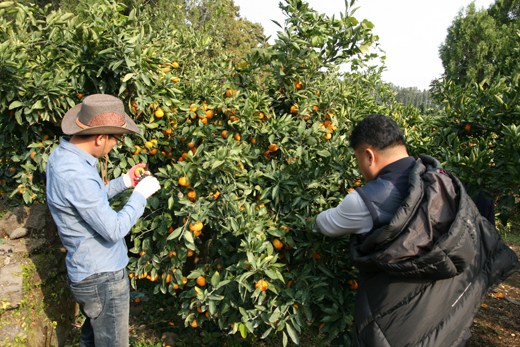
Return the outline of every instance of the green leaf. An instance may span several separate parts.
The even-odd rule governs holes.
[[[331,155],[329,151],[325,150],[320,150],[322,151],[318,151],[317,154],[323,157],[330,157],[330,155]]]
[[[212,277],[211,280],[211,284],[215,287],[217,287],[219,285],[220,281],[220,275],[218,271],[216,271]]]
[[[9,106],[9,110],[10,110],[23,106],[23,103],[19,101],[16,101],[12,102]]]
[[[127,73],[123,79],[123,82],[126,82],[131,79],[134,75],[134,73]]]
[[[247,328],[244,324],[240,323],[239,324],[239,330],[241,334],[241,336],[245,339],[247,336]]]
[[[294,343],[298,345],[299,344],[299,340],[298,335],[294,328],[288,323],[286,323],[286,328],[289,335],[291,339]]]
[[[4,1],[6,2],[1,2],[0,4],[0,8],[6,8],[11,6],[15,3],[10,1]]]
[[[226,161],[223,160],[217,160],[213,163],[211,168],[214,169],[218,168],[221,165]]]
[[[181,234],[183,227],[178,227],[180,228],[175,229],[172,233],[168,235],[167,240],[171,240],[176,238]]]

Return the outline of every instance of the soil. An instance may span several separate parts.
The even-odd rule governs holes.
[[[516,271],[505,281],[497,286],[489,295],[483,304],[475,318],[474,323],[471,329],[472,336],[467,342],[466,347],[520,347],[520,271]],[[520,246],[516,245],[509,245],[516,253],[520,258]]]

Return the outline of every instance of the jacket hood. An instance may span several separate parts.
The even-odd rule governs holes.
[[[470,215],[475,209],[466,208],[468,204],[473,204],[462,184],[456,177],[445,171],[437,160],[430,156],[420,155],[410,173],[408,194],[389,224],[374,230],[365,236],[355,235],[351,237],[350,255],[353,262],[359,269],[372,273],[384,271],[393,276],[413,278],[441,279],[455,276],[463,271],[471,262],[475,255],[477,237],[474,223],[476,215]]]

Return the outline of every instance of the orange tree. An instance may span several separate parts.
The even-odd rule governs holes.
[[[487,198],[497,201],[497,213],[502,223],[506,223],[512,209],[519,206],[520,164],[520,128],[517,124],[520,120],[520,111],[517,103],[520,96],[518,91],[520,75],[516,74],[489,83],[485,80],[472,86],[463,87],[449,80],[439,80],[433,86],[434,96],[444,107],[444,117],[438,117],[430,125],[431,133],[429,142],[437,157],[463,181],[470,195],[475,199],[478,193]]]

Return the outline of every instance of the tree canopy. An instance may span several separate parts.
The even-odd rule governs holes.
[[[520,46],[519,22],[520,0],[498,0],[487,10],[478,10],[473,2],[466,9],[462,9],[449,28],[445,42],[440,47],[440,56],[445,70],[443,76],[459,84],[466,84],[475,82],[480,83],[485,79],[489,82],[499,76],[510,76],[519,70]]]
[[[255,48],[265,45],[265,38],[263,28],[260,24],[251,22],[240,15],[240,8],[234,4],[234,0],[123,0],[118,5],[127,7],[123,13],[128,15],[131,9],[138,9],[137,15],[145,14],[154,20],[143,24],[149,25],[157,31],[167,26],[171,26],[173,30],[181,32],[190,31],[198,32],[213,39],[207,43],[207,54],[211,57],[215,57],[214,50],[225,50],[229,59],[235,62],[243,58]],[[34,4],[43,9],[48,5],[50,10],[60,10],[73,13],[84,19],[87,15],[87,9],[94,3],[106,3],[102,0],[22,0],[27,5]]]

